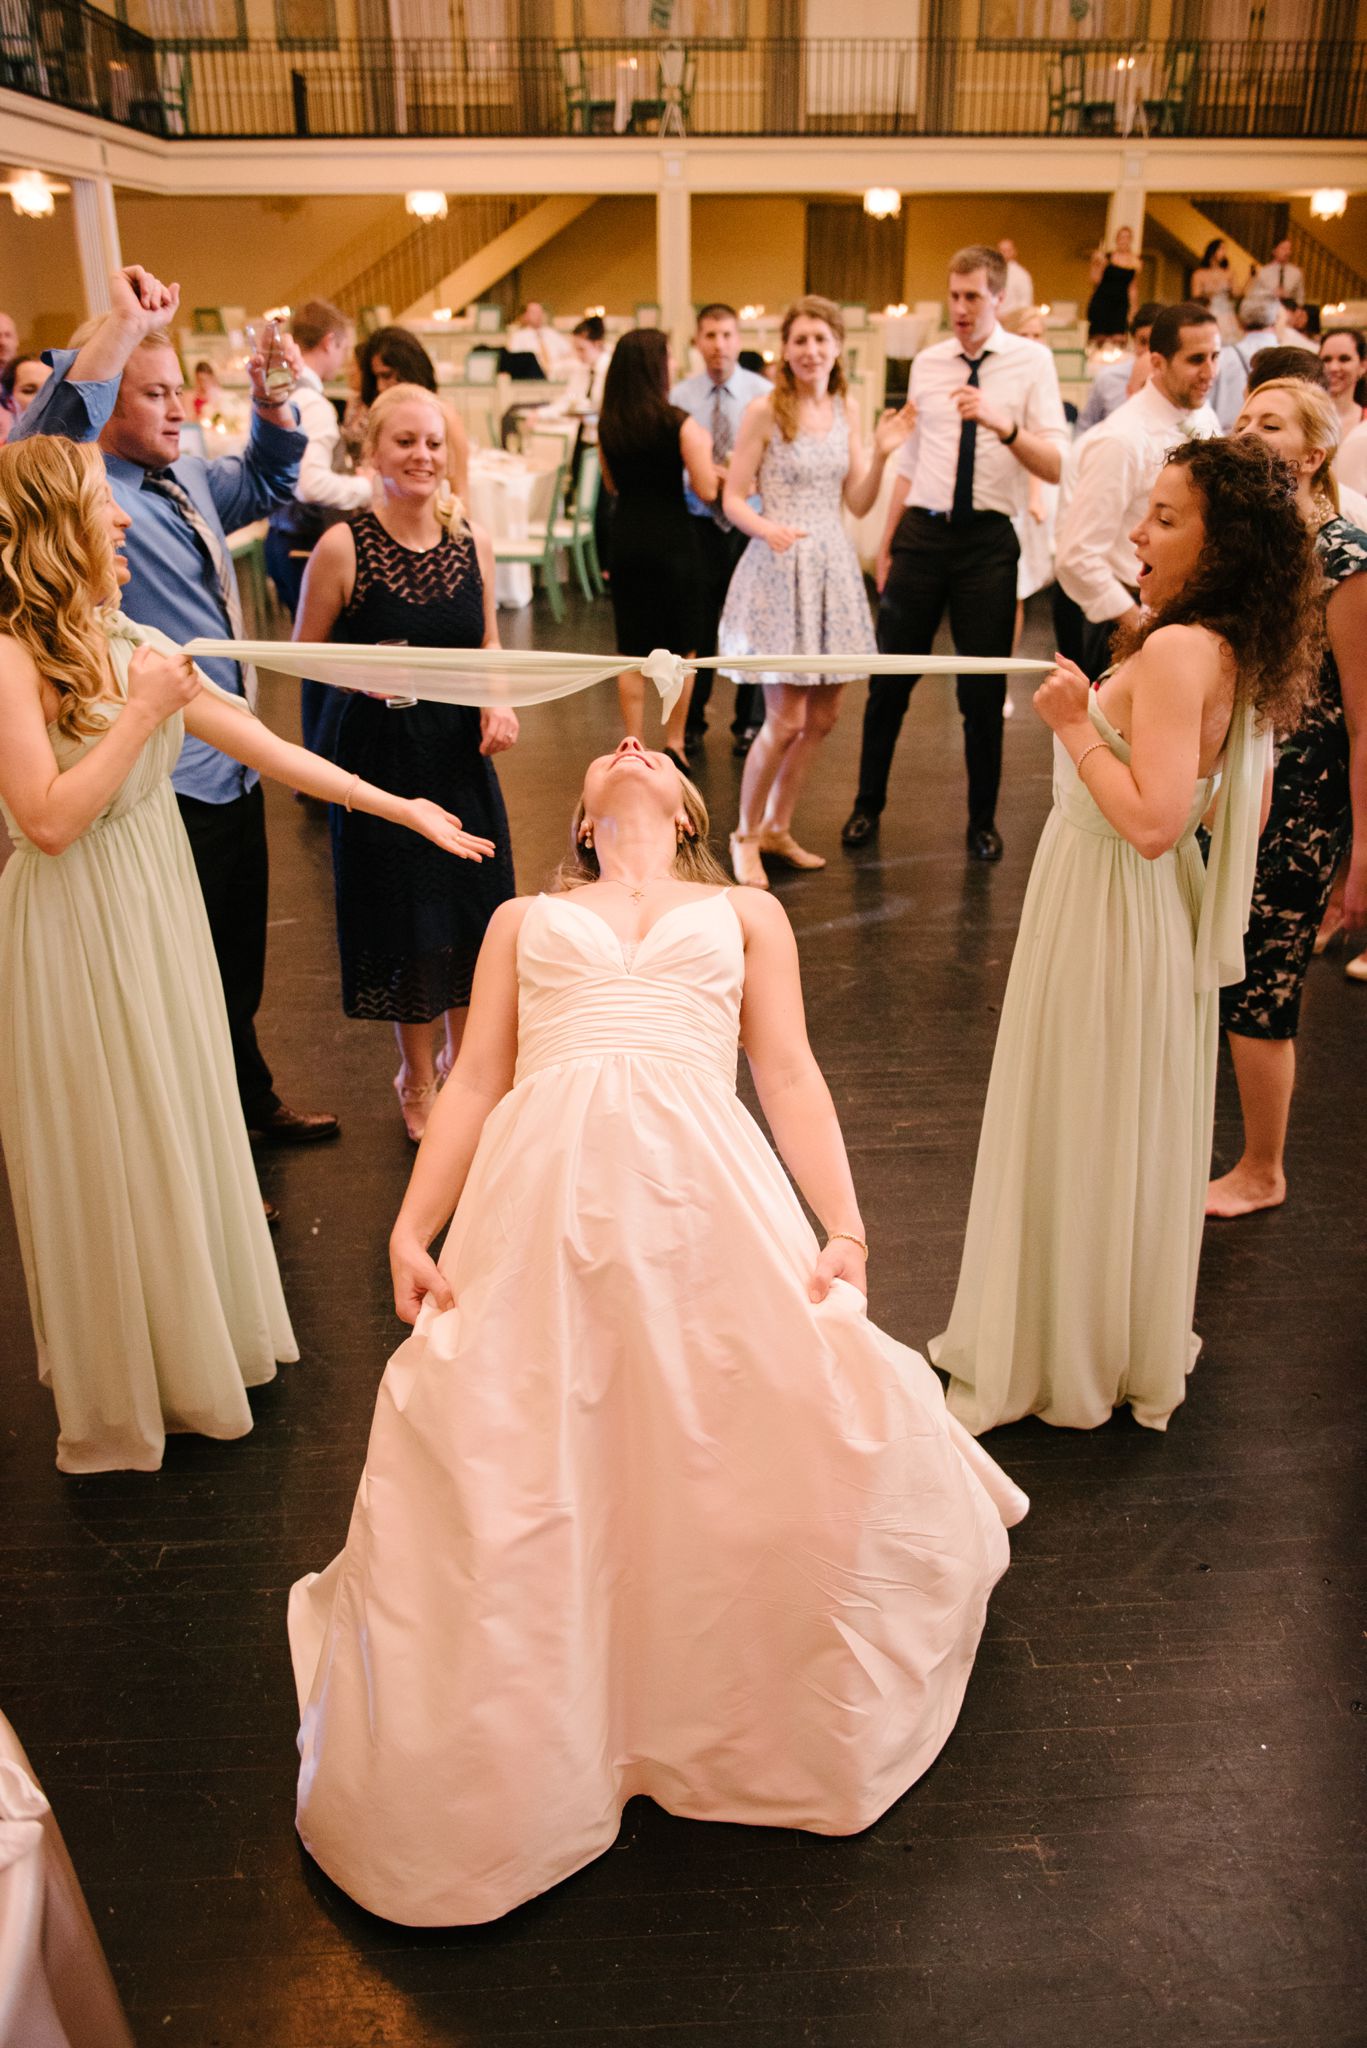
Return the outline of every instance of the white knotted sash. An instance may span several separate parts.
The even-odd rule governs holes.
[[[786,673],[821,675],[846,664],[869,676],[945,674],[962,675],[1047,674],[1055,664],[1045,660],[990,656],[867,654],[774,655],[684,657],[659,648],[644,658],[525,650],[377,647],[319,643],[196,639],[183,649],[193,658],[225,657],[266,667],[280,673],[379,696],[412,696],[428,701],[486,708],[520,709],[566,697],[623,673],[639,670],[658,689],[664,717],[671,713],[691,671],[722,667],[730,674],[761,672],[781,666]]]

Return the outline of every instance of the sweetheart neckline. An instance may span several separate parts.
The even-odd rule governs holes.
[[[636,961],[656,931],[678,913],[714,903],[726,903],[732,893],[730,889],[721,889],[711,896],[688,899],[669,907],[655,919],[638,941],[626,943],[607,920],[584,905],[575,903],[573,894],[568,892],[553,894],[542,890],[538,900],[547,904],[558,904],[573,908],[603,930],[615,945],[625,973],[632,976]],[[731,913],[743,943],[743,933],[739,918],[732,908]],[[633,945],[632,959],[627,959],[627,944]]]

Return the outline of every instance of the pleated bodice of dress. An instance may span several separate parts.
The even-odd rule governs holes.
[[[1054,738],[1053,802],[1065,821],[1080,830],[1122,842],[1124,837],[1101,812],[1060,738]],[[1177,844],[1184,847],[1193,838],[1219,787],[1222,770],[1218,765],[1210,776],[1197,780],[1190,811]],[[1118,759],[1128,765],[1131,759],[1130,745],[1105,718],[1093,691],[1089,698],[1089,716],[1094,729]],[[1144,859],[1136,852],[1135,859]]]
[[[660,1059],[716,1079],[734,1093],[745,951],[738,921],[721,892],[674,905],[660,916],[634,948],[626,947],[606,920],[569,894],[541,897],[523,925],[518,948],[519,1042],[516,1083],[564,1062],[605,1058]]]

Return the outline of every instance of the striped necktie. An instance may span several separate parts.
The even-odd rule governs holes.
[[[726,385],[718,385],[713,388],[710,428],[714,461],[723,462],[731,455],[734,444],[734,435],[731,417],[725,402]],[[720,496],[710,509],[713,520],[722,532],[732,532],[732,524],[722,512]]]
[[[142,488],[160,496],[175,506],[190,527],[212,572],[215,588],[229,624],[231,638],[246,638],[239,595],[231,562],[218,537],[183,486],[168,469],[149,470],[144,473]],[[257,676],[253,666],[242,662],[240,669],[244,694],[250,707],[255,710],[257,694]]]

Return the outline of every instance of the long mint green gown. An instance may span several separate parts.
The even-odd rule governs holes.
[[[1161,1431],[1180,1402],[1200,1345],[1192,1326],[1213,1125],[1220,985],[1241,979],[1269,737],[1256,731],[1250,704],[1237,699],[1220,766],[1198,784],[1183,832],[1175,848],[1151,862],[1121,837],[1098,809],[1064,747],[1055,742],[1054,802],[1033,863],[994,1053],[957,1292],[948,1326],[928,1347],[931,1359],[949,1374],[948,1408],[974,1435],[1033,1413],[1052,1425],[1092,1429],[1127,1402],[1138,1422]],[[1091,724],[1119,759],[1129,762],[1129,748],[1090,697]],[[1195,834],[1218,789],[1209,864],[1203,865]]]
[[[297,1359],[236,1087],[225,1006],[202,897],[169,778],[183,739],[178,715],[155,730],[114,799],[79,839],[56,857],[41,853],[3,813],[15,848],[0,879],[0,1133],[9,1174],[42,1378],[53,1389],[59,1421],[58,1467],[72,1473],[159,1468],[168,1430],[235,1439],[253,1426],[245,1388],[273,1379],[277,1363]],[[132,652],[143,642],[170,651],[166,637],[115,615],[106,620],[117,685],[124,690]],[[60,769],[70,768],[99,737],[70,739],[53,727],[49,732]]]

